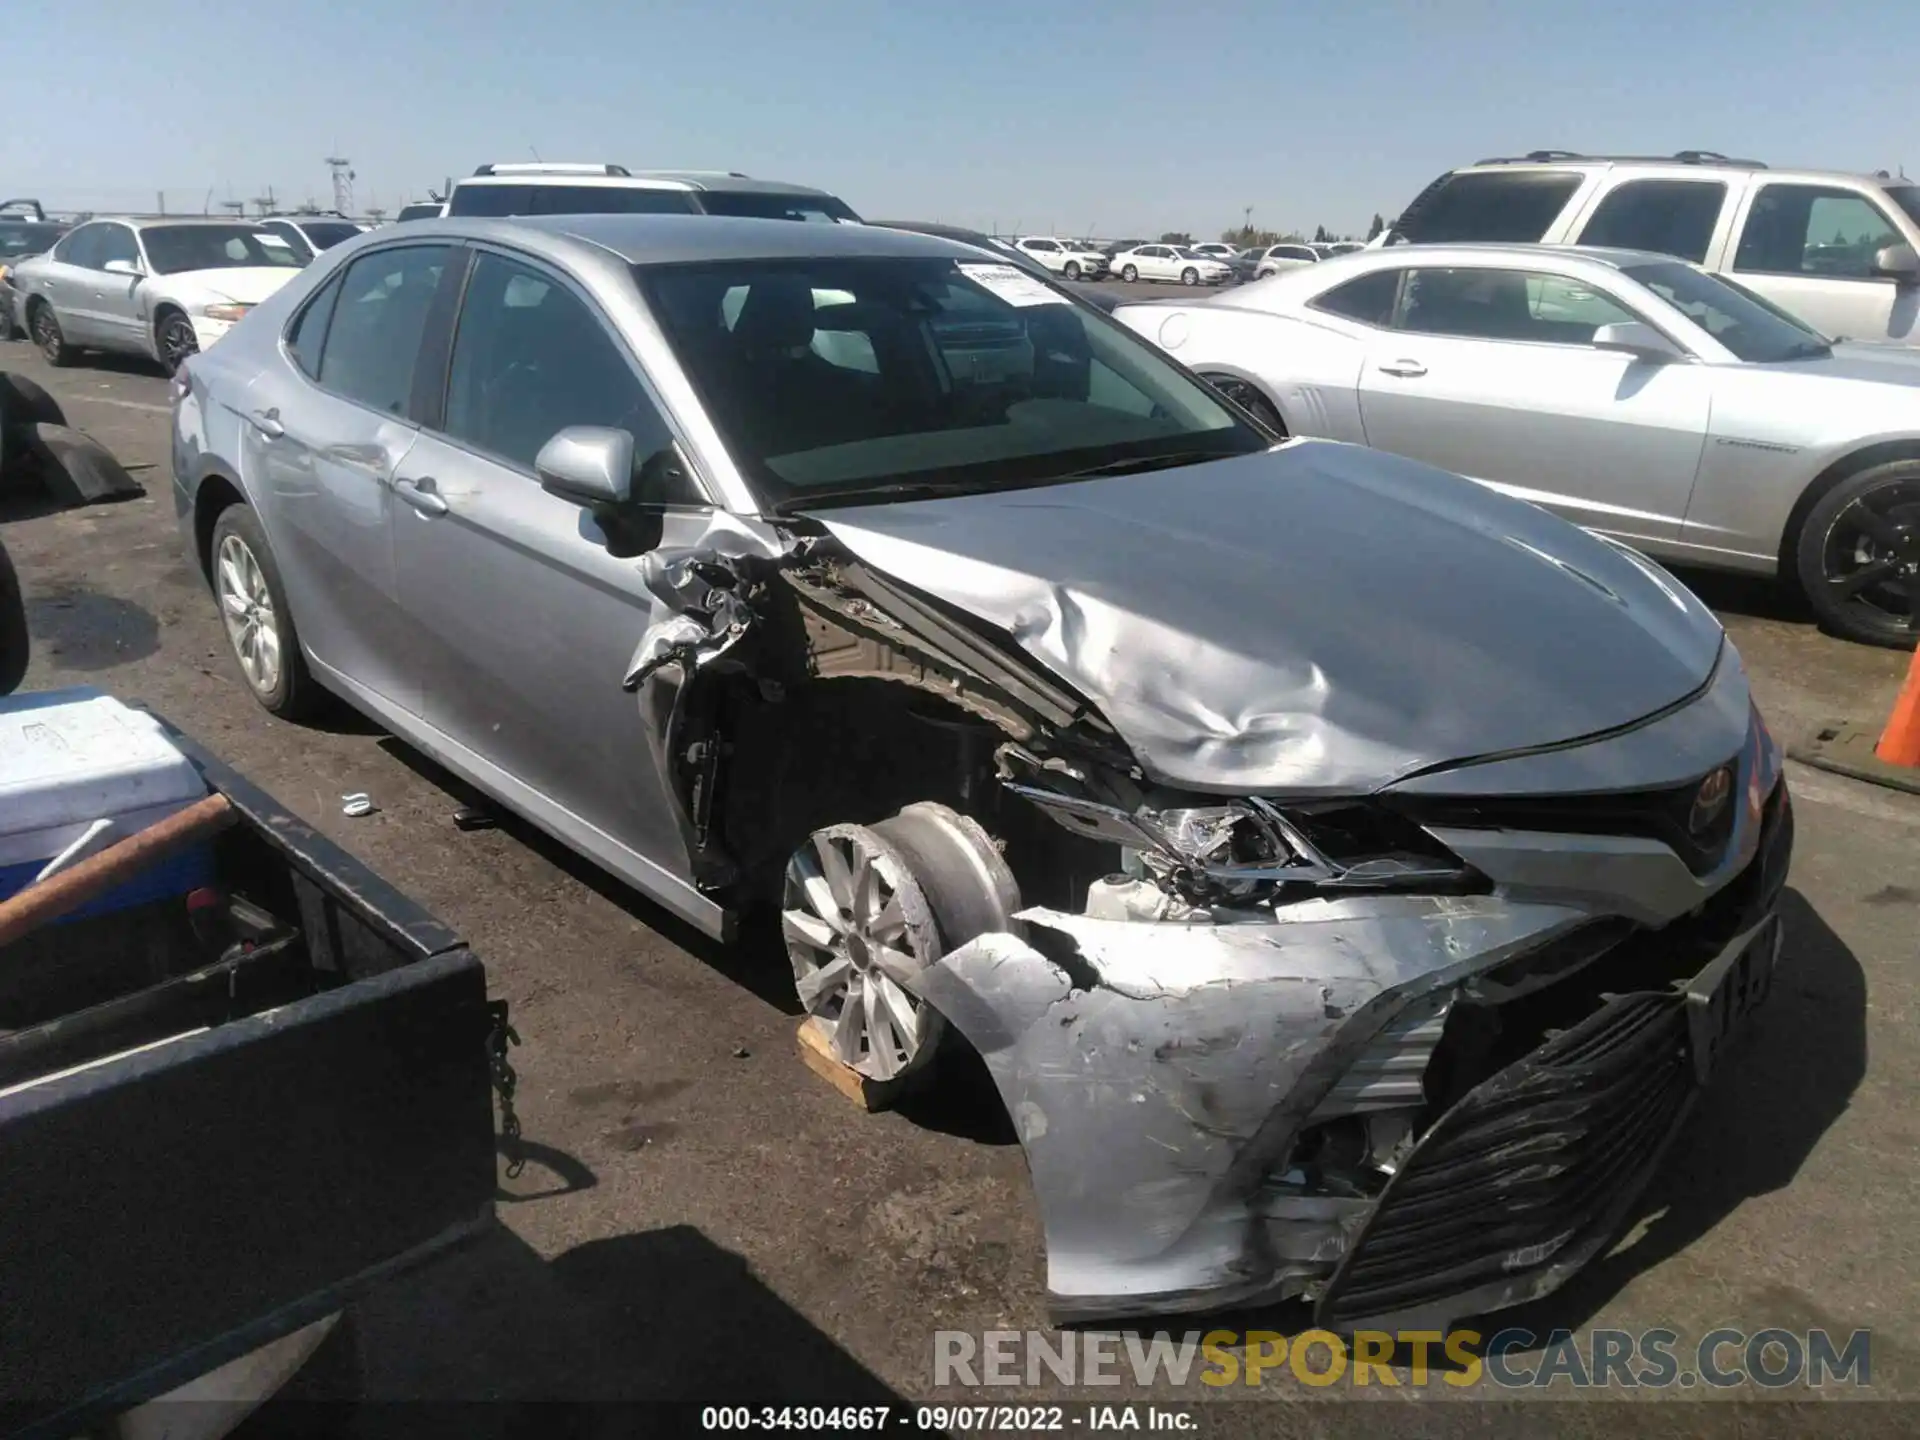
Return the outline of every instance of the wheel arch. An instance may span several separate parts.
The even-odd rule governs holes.
[[[1793,505],[1783,526],[1777,556],[1778,579],[1804,598],[1804,590],[1797,562],[1797,552],[1802,531],[1811,512],[1825,494],[1849,476],[1877,465],[1903,459],[1920,460],[1920,434],[1872,442],[1851,450],[1831,462],[1804,487]]]
[[[1256,372],[1235,364],[1223,362],[1209,362],[1190,366],[1195,375],[1203,379],[1215,375],[1234,379],[1252,387],[1273,407],[1289,437],[1298,434],[1293,419],[1288,413],[1287,407],[1283,405],[1274,385]]]
[[[212,537],[220,515],[233,506],[247,504],[246,497],[237,480],[218,465],[207,465],[196,482],[193,497],[193,536],[195,552],[203,578],[212,579]]]

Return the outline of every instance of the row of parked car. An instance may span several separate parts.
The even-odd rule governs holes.
[[[1184,244],[1130,240],[1103,243],[1048,236],[1026,236],[1008,239],[994,236],[991,243],[1032,259],[1049,272],[1071,281],[1111,279],[1178,282],[1189,286],[1212,285],[1263,278],[1280,271],[1363,248],[1361,242],[1291,243],[1241,248],[1225,242]]]

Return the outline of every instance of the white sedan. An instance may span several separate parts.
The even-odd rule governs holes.
[[[1369,445],[1453,470],[1674,562],[1773,576],[1800,588],[1829,629],[1862,642],[1912,647],[1920,598],[1920,353],[1897,347],[1831,341],[1744,289],[1667,255],[1559,247],[1438,245],[1370,250],[1331,258],[1195,304],[1135,303],[1117,307],[1115,317],[1165,348],[1281,435],[1324,437]]]
[[[1176,281],[1188,286],[1224,284],[1233,278],[1232,268],[1221,260],[1202,254],[1193,248],[1164,243],[1152,243],[1119,252],[1112,257],[1112,271],[1128,283],[1138,281]]]
[[[246,313],[297,274],[306,261],[283,238],[244,220],[97,219],[70,230],[48,253],[20,262],[9,274],[21,320],[51,366],[70,365],[82,350],[114,351],[149,357],[174,372],[189,356],[213,344]]]

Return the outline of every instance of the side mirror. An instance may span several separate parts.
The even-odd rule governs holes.
[[[620,507],[632,497],[635,440],[627,431],[601,427],[572,426],[558,432],[541,448],[535,459],[535,473],[543,489],[559,497],[593,509]]]
[[[106,262],[103,267],[105,272],[121,275],[137,277],[144,273],[137,262],[123,259],[113,259]]]
[[[1897,243],[1880,248],[1873,257],[1872,272],[1876,277],[1892,279],[1903,285],[1920,284],[1920,255],[1911,244]]]
[[[1684,358],[1682,352],[1660,332],[1646,322],[1633,321],[1603,325],[1596,328],[1591,343],[1595,349],[1628,354],[1638,360],[1658,364],[1674,362]]]

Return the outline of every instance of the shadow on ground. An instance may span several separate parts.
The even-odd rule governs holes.
[[[548,1262],[502,1226],[473,1246],[371,1296],[360,1313],[365,1395],[369,1401],[443,1399],[788,1403],[902,1406],[901,1398],[753,1275],[747,1262],[688,1225],[588,1241]],[[471,1411],[469,1435],[502,1434],[487,1427],[494,1406]]]

